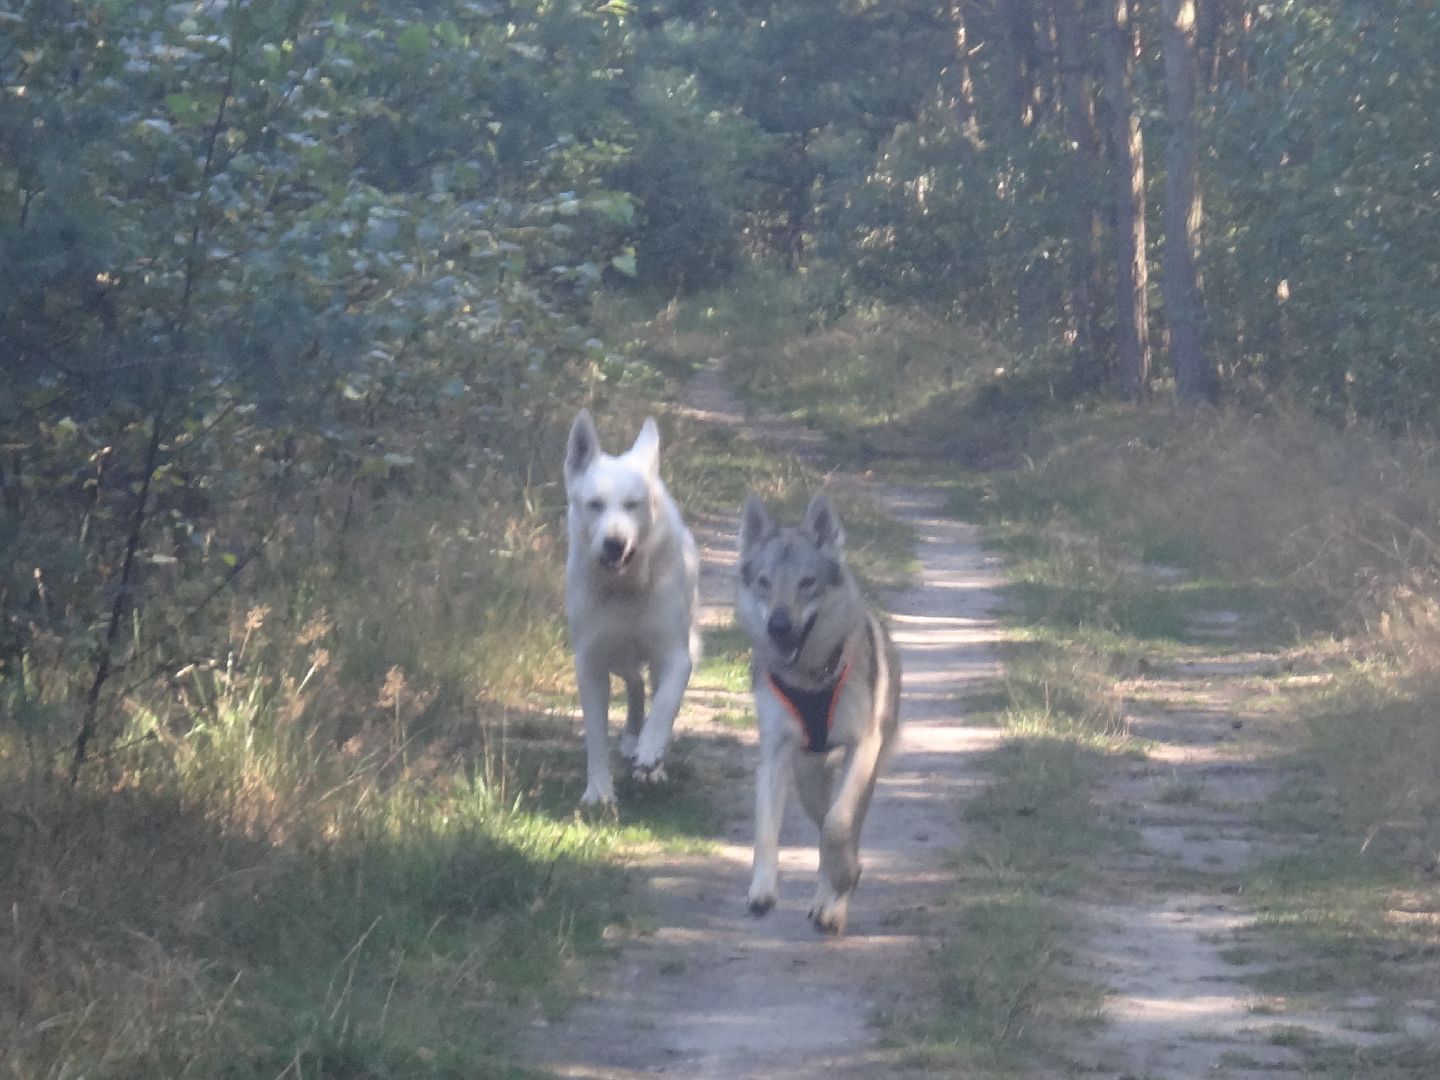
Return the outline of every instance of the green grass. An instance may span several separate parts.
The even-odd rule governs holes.
[[[295,1076],[507,1076],[504,1010],[548,993],[569,957],[599,948],[603,926],[624,916],[624,879],[608,864],[626,840],[614,825],[558,820],[497,798],[492,786],[461,773],[438,785],[400,780],[385,785],[357,775],[351,788],[328,797],[297,774],[303,800],[258,827],[268,808],[253,806],[256,829],[237,829],[237,804],[189,784],[128,786],[119,768],[107,793],[88,788],[32,803],[35,828],[6,836],[0,883],[13,916],[11,954],[25,965],[23,982],[0,978],[0,997],[8,1001],[0,1059],[14,1076],[62,1075],[52,1069],[96,1071],[98,1075],[254,1077]]]
[[[1012,352],[968,325],[931,316],[917,309],[875,306],[818,327],[799,319],[774,326],[777,336],[757,344],[745,335],[731,335],[728,369],[746,398],[828,434],[832,453],[844,462],[865,463],[879,457],[916,457],[974,464],[1011,461],[1037,410],[1050,398],[1050,384],[1057,370],[1054,356],[1028,356],[1022,370],[1015,370]]]
[[[748,693],[750,688],[750,642],[744,631],[733,625],[728,627],[707,629],[704,636],[704,649],[700,665],[692,677],[692,691],[722,691],[729,694]]]
[[[677,738],[670,761],[673,783],[655,789],[620,782],[621,811],[588,817],[574,810],[583,784],[583,748],[569,716],[534,711],[406,729],[362,728],[337,748],[328,726],[307,718],[290,681],[254,683],[238,670],[219,683],[209,721],[178,735],[140,715],[124,740],[132,744],[91,771],[75,791],[34,783],[5,758],[7,789],[26,796],[23,813],[0,815],[0,894],[10,915],[0,947],[14,962],[0,967],[0,1071],[23,1077],[83,1072],[100,1076],[339,1077],[502,1077],[522,1075],[510,1061],[512,1016],[561,1007],[575,962],[605,948],[604,928],[639,915],[622,863],[645,851],[706,852],[720,833],[695,739]]]
[[[964,874],[960,880],[965,891],[949,910],[951,935],[933,961],[935,1000],[923,1019],[909,1018],[898,1038],[906,1061],[948,1076],[1028,1076],[1038,1047],[1060,1030],[1087,1025],[1098,1016],[1099,991],[1072,979],[1065,971],[1066,944],[1073,930],[1055,905],[1037,896],[1029,886]]]
[[[1434,912],[1440,905],[1440,892],[1431,875],[1416,872],[1327,838],[1296,854],[1262,863],[1245,874],[1245,890],[1256,912],[1257,926],[1277,936],[1306,960],[1303,966],[1273,970],[1260,976],[1267,988],[1301,994],[1341,986],[1352,992],[1404,995],[1429,993],[1434,961],[1440,960]]]
[[[947,905],[945,943],[935,958],[928,1004],[919,1014],[892,1022],[892,1035],[914,1063],[973,1076],[1025,1076],[1048,1054],[1055,1053],[1076,1030],[1098,1020],[1101,990],[1074,977],[1067,967],[1068,945],[1076,929],[1058,898],[1082,889],[1099,854],[1121,839],[1101,818],[1089,794],[1106,754],[1065,733],[1017,735],[980,763],[988,784],[965,809],[968,841],[958,858],[955,890]],[[1033,731],[1049,724],[1012,713],[1010,720]]]
[[[1161,788],[1157,795],[1157,801],[1164,805],[1195,805],[1202,801],[1204,793],[1204,784],[1197,782],[1174,781]]]
[[[946,942],[936,960],[932,1008],[895,1026],[896,1037],[917,1063],[970,1076],[1026,1076],[1060,1051],[1075,1032],[1098,1019],[1101,990],[1076,979],[1065,964],[1075,929],[1062,899],[1093,886],[1093,868],[1103,856],[1132,842],[1128,834],[1104,820],[1092,794],[1113,760],[1133,753],[1110,667],[1115,648],[1136,649],[1137,642],[1112,630],[1068,633],[1047,623],[1030,596],[1012,590],[1005,612],[1013,640],[1004,647],[1004,678],[970,696],[965,709],[1000,726],[1010,738],[978,763],[987,783],[965,808],[967,843],[957,858],[957,887],[949,903]]]

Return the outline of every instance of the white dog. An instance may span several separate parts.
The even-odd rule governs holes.
[[[566,571],[566,604],[586,737],[587,785],[581,801],[586,804],[614,802],[608,743],[608,715],[612,672],[624,680],[628,715],[620,748],[642,783],[665,780],[663,760],[682,697],[698,654],[698,551],[659,474],[659,437],[654,418],[647,418],[632,448],[617,457],[603,453],[591,415],[582,408],[571,427],[565,458],[569,550]],[[652,706],[646,715],[644,671],[647,667],[652,681]]]

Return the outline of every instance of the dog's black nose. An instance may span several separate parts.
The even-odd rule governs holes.
[[[789,611],[785,608],[778,608],[771,613],[767,622],[767,631],[772,638],[784,642],[792,635],[793,626]]]
[[[607,536],[602,543],[602,555],[605,561],[610,564],[618,562],[625,552],[625,544],[622,540]]]

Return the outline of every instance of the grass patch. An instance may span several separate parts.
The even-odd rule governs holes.
[[[1118,841],[1112,829],[1102,822],[1089,794],[1103,754],[1072,737],[1072,732],[1020,735],[990,755],[982,765],[991,781],[966,809],[969,841],[958,862],[956,890],[950,902],[946,941],[933,968],[934,987],[925,1014],[896,1025],[895,1034],[912,1060],[930,1067],[960,1070],[966,1075],[1025,1075],[1038,1057],[1058,1050],[1070,1031],[1098,1020],[1101,990],[1076,979],[1067,967],[1067,944],[1076,929],[1056,897],[1071,894],[1083,885],[1098,853]],[[1035,731],[1043,722],[1027,720],[1022,726]]]
[[[1204,785],[1198,782],[1180,781],[1176,780],[1164,785],[1156,796],[1158,802],[1164,805],[1178,806],[1183,805],[1194,805],[1202,802],[1204,791]]]
[[[1433,648],[1440,644],[1440,625],[1432,624],[1428,612],[1423,622],[1397,627],[1392,621],[1388,636],[1393,652],[1351,662],[1329,686],[1301,700],[1310,740],[1302,758],[1318,782],[1309,794],[1316,810],[1327,813],[1353,844],[1363,847],[1374,859],[1391,860],[1433,873],[1440,865],[1440,768],[1440,672],[1435,665]],[[1296,802],[1308,793],[1291,791]]]
[[[707,629],[704,636],[704,651],[700,666],[692,677],[691,690],[718,690],[730,693],[748,693],[750,688],[750,662],[751,646],[747,635],[738,626],[730,626]]]
[[[1056,906],[1036,897],[1028,887],[981,881],[967,875],[961,879],[967,888],[954,917],[954,932],[936,958],[934,992],[941,1003],[924,1022],[909,1027],[902,1038],[907,1062],[965,1076],[1025,1076],[1028,1056],[1054,1029],[1088,1023],[1098,1016],[1099,992],[1068,977],[1064,969],[1065,944],[1071,930]]]
[[[1355,1077],[1363,1077],[1367,1080],[1423,1080],[1440,1072],[1440,1048],[1425,1040],[1404,1040],[1383,1045],[1362,1046],[1312,1039],[1297,1046],[1303,1053],[1304,1066],[1313,1075]]]
[[[724,329],[728,372],[747,398],[828,434],[833,451],[843,460],[863,462],[878,457],[916,457],[986,467],[1013,462],[1035,418],[1053,398],[1055,381],[1062,376],[1055,356],[1031,355],[1017,369],[1014,350],[966,325],[913,309],[879,305],[845,314],[825,326],[797,318],[772,324],[770,337],[760,340],[731,326]]]
[[[1096,854],[1117,841],[1118,833],[1102,821],[1090,793],[1108,755],[1074,738],[1071,730],[1057,733],[1023,735],[994,752],[983,765],[992,782],[968,805],[964,816],[973,829],[967,854],[1003,882],[1022,882],[1041,895],[1071,894],[1083,883]]]
[[[914,1061],[971,1075],[1028,1076],[1038,1060],[1057,1055],[1076,1029],[1098,1020],[1102,991],[1075,978],[1067,966],[1067,943],[1077,930],[1060,899],[1084,890],[1101,855],[1128,842],[1127,836],[1103,819],[1091,793],[1114,755],[1129,753],[1118,698],[1099,652],[1070,650],[1051,633],[1031,629],[1029,638],[1007,647],[1004,680],[983,694],[1009,739],[980,763],[989,781],[966,807],[967,845],[960,854],[946,942],[937,959],[932,1007],[895,1028]]]
[[[1273,970],[1257,976],[1268,990],[1302,994],[1339,987],[1351,992],[1369,992],[1393,997],[1429,993],[1440,954],[1440,889],[1430,875],[1415,872],[1329,839],[1295,855],[1266,862],[1245,875],[1245,891],[1256,911],[1257,925],[1278,936],[1306,959],[1305,965]]]
[[[1055,508],[1018,499],[1012,505],[986,504],[985,526],[989,546],[1006,556],[1010,581],[1002,593],[1028,623],[1045,627],[1066,638],[1088,635],[1106,635],[1110,646],[1141,647],[1153,653],[1174,655],[1180,645],[1208,640],[1207,622],[1215,614],[1238,616],[1248,645],[1266,644],[1278,627],[1265,615],[1266,589],[1255,582],[1234,583],[1192,577],[1170,568],[1155,569],[1124,548],[1051,517]]]
[[[156,762],[130,756],[116,761],[105,786],[36,794],[23,819],[0,828],[0,891],[10,915],[0,987],[0,1061],[11,1076],[48,1076],[80,1071],[103,1076],[325,1077],[401,1075],[429,1077],[511,1076],[503,1017],[524,1002],[548,1000],[556,976],[573,957],[599,948],[603,926],[624,915],[624,880],[608,863],[623,841],[614,825],[556,819],[499,799],[495,788],[473,775],[459,774],[440,784],[394,776],[381,780],[363,763],[349,776],[292,773],[295,800],[255,789],[226,796],[181,774],[166,784],[140,779]],[[238,827],[240,806],[254,811],[248,828]]]

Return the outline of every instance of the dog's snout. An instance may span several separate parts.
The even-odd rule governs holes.
[[[607,536],[601,541],[601,560],[608,565],[614,565],[619,563],[625,554],[627,545],[624,540],[616,537]]]
[[[767,631],[773,639],[783,641],[789,638],[793,630],[793,625],[788,608],[778,608],[771,613],[767,622]]]

